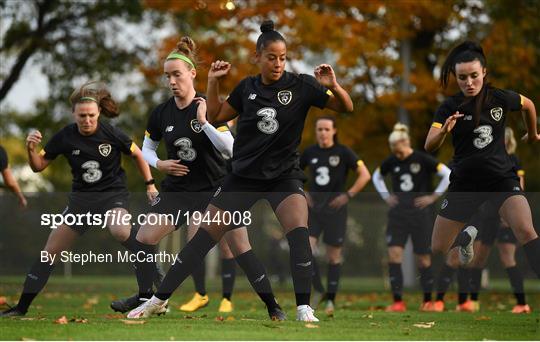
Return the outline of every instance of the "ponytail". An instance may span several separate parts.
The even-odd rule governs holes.
[[[167,56],[167,60],[178,59],[182,60],[187,65],[189,70],[196,68],[197,63],[198,64],[196,51],[197,49],[195,42],[188,36],[183,36],[177,44],[176,48]]]
[[[84,84],[80,87],[74,90],[70,97],[70,102],[72,106],[73,111],[77,103],[94,102],[99,106],[100,113],[107,117],[112,118],[119,116],[120,112],[117,104],[111,95],[104,83],[97,81],[91,81]]]

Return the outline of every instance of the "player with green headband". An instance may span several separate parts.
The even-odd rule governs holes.
[[[197,72],[195,68],[195,43],[188,37],[183,37],[175,50],[167,56],[164,66],[164,73],[173,96],[153,110],[149,118],[143,146],[143,153],[149,164],[162,172],[166,173],[166,178],[161,184],[159,196],[148,210],[148,214],[166,215],[181,216],[176,222],[165,220],[156,225],[142,225],[138,233],[132,239],[142,252],[151,252],[162,238],[177,229],[185,223],[188,228],[188,241],[198,232],[197,216],[204,212],[210,200],[226,174],[226,158],[232,157],[232,145],[234,140],[226,124],[213,126],[206,121],[206,102],[202,94],[198,94],[193,86]],[[220,245],[222,264],[223,297],[218,311],[229,312],[233,310],[231,299],[235,276],[235,261],[239,264],[257,292],[267,307],[270,318],[276,320],[284,320],[285,316],[274,297],[271,286],[264,268],[251,249],[246,228],[242,227],[229,233]],[[132,297],[111,303],[114,310],[127,311],[137,307],[152,296],[152,276],[154,268],[150,263],[143,262],[137,265],[137,269],[144,269],[144,278],[139,284],[139,293]],[[196,265],[189,273],[193,276],[196,292],[192,300],[180,307],[184,311],[195,311],[207,305],[209,300],[205,287],[205,271],[203,262]],[[166,144],[167,156],[161,161],[157,155],[158,143],[163,140]],[[137,317],[137,313],[130,313],[128,317]]]

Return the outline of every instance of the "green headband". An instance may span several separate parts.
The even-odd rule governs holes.
[[[171,52],[167,57],[167,60],[178,59],[179,59],[187,63],[193,67],[194,69],[195,67],[195,66],[193,62],[187,57],[181,54],[175,52]]]
[[[91,97],[81,97],[79,101],[92,101],[97,103],[98,102],[95,98]]]

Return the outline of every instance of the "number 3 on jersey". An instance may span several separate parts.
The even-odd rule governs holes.
[[[100,164],[96,161],[91,160],[86,162],[81,165],[81,168],[86,170],[86,172],[82,174],[82,177],[84,181],[88,183],[92,183],[96,182],[100,180],[102,176],[102,172],[99,168]]]
[[[330,182],[329,169],[329,168],[325,166],[322,166],[316,169],[317,176],[315,178],[316,183],[320,186],[324,186],[328,184]]]
[[[192,148],[192,141],[188,138],[184,137],[176,140],[173,145],[179,148],[177,152],[178,158],[182,160],[189,161],[194,161],[197,155],[196,149]]]
[[[479,135],[479,136],[473,140],[473,145],[479,149],[483,149],[493,141],[492,131],[492,127],[489,125],[483,125],[478,127],[472,132],[480,134]]]
[[[414,184],[412,180],[412,176],[410,174],[406,173],[400,176],[401,183],[400,184],[400,188],[403,192],[407,192],[411,191],[414,187]]]
[[[270,107],[266,107],[261,109],[257,112],[257,116],[261,116],[263,118],[257,122],[257,126],[260,131],[266,134],[272,134],[277,131],[279,127],[279,123],[275,118],[277,114],[276,110]]]

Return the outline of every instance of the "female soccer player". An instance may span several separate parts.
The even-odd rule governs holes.
[[[12,191],[17,197],[19,204],[21,208],[26,208],[27,204],[27,200],[21,190],[17,181],[13,175],[11,170],[9,167],[8,156],[4,148],[0,144],[0,172],[4,181],[4,185]]]
[[[311,106],[349,112],[353,111],[353,104],[348,94],[338,83],[330,65],[324,64],[315,68],[315,77],[303,74],[297,75],[285,71],[287,49],[284,37],[272,28],[273,22],[267,21],[262,24],[256,47],[256,58],[260,71],[259,75],[245,78],[232,92],[224,103],[219,101],[218,79],[229,72],[231,64],[221,61],[212,63],[208,83],[208,116],[211,122],[226,122],[238,116],[238,129],[233,151],[232,170],[214,196],[207,210],[210,217],[222,218],[229,215],[238,215],[248,216],[250,207],[259,199],[267,199],[271,205],[286,234],[290,249],[291,268],[297,305],[297,321],[318,321],[309,305],[312,270],[312,258],[307,227],[308,209],[302,186],[303,173],[298,166],[298,148],[307,112]],[[174,291],[201,261],[210,249],[235,225],[213,221],[203,223],[193,238],[179,254],[177,258],[183,262],[173,265],[153,298],[130,313],[127,317],[144,317],[161,311]]]
[[[432,252],[449,253],[460,258],[462,264],[470,262],[473,255],[472,243],[476,235],[475,227],[468,227],[460,234],[465,224],[483,202],[489,201],[513,231],[519,243],[523,245],[530,265],[540,278],[540,239],[534,229],[529,205],[523,194],[515,169],[505,148],[504,133],[506,118],[509,112],[523,110],[528,133],[524,138],[531,143],[540,140],[537,128],[535,107],[531,100],[511,90],[503,90],[490,86],[486,81],[486,58],[480,45],[474,42],[466,41],[453,49],[444,62],[441,72],[441,85],[445,88],[449,81],[450,74],[454,75],[461,92],[446,99],[438,109],[426,139],[425,148],[430,152],[437,150],[443,143],[448,133],[452,133],[454,150],[451,179],[448,193],[435,222],[432,240]]]
[[[224,155],[231,157],[233,138],[226,124],[222,124],[215,127],[206,122],[206,101],[195,91],[194,80],[197,74],[195,64],[195,44],[191,38],[183,37],[173,52],[169,54],[164,64],[164,73],[173,96],[165,102],[159,105],[150,115],[143,145],[143,155],[150,165],[167,174],[161,185],[161,192],[153,202],[147,216],[159,217],[158,222],[143,224],[138,232],[133,232],[130,238],[138,251],[150,254],[162,238],[185,223],[195,229],[200,225],[204,211],[217,187],[222,182],[226,172]],[[273,295],[270,283],[264,268],[251,249],[246,228],[242,227],[228,233],[226,239],[238,263],[245,272],[253,287],[267,306],[268,312],[272,319],[283,320],[285,316]],[[152,278],[154,266],[148,262],[141,262],[137,267],[142,269],[143,278],[139,280],[139,295],[123,300],[118,306],[124,311],[131,310],[152,296]],[[190,274],[202,269],[199,275],[200,280],[196,284],[197,292],[193,300],[184,307],[185,311],[193,311],[207,304],[208,298],[204,292],[204,270],[200,261],[190,269]],[[165,141],[167,152],[167,160],[159,160],[156,151],[161,140]],[[226,301],[230,301],[232,286],[224,295]],[[232,305],[222,305],[222,311],[232,311]],[[179,260],[175,264],[184,262]]]
[[[520,270],[517,266],[515,258],[517,240],[511,229],[505,222],[501,220],[496,210],[483,206],[480,214],[477,220],[471,224],[475,225],[478,224],[479,230],[479,234],[474,246],[475,251],[475,255],[470,265],[470,299],[464,307],[468,309],[467,311],[479,311],[479,305],[478,301],[482,271],[486,264],[493,245],[496,239],[500,260],[508,275],[513,292],[517,302],[511,311],[514,313],[530,313],[531,309],[526,301],[523,276]],[[519,160],[515,154],[517,144],[513,131],[510,127],[506,127],[505,132],[505,142],[506,150],[512,160],[515,169],[520,180],[521,189],[524,189],[525,185],[524,171]]]
[[[324,232],[323,240],[326,245],[326,254],[328,262],[327,283],[326,293],[322,282],[318,266],[314,257],[313,261],[313,284],[316,291],[312,301],[314,309],[322,298],[326,301],[325,311],[327,315],[332,315],[335,307],[334,303],[339,283],[340,269],[342,261],[342,252],[347,222],[347,204],[349,200],[364,188],[371,178],[369,171],[362,160],[349,148],[337,142],[337,130],[334,117],[324,116],[316,119],[316,136],[317,144],[307,147],[300,158],[300,168],[304,169],[308,166],[310,171],[309,184],[309,193],[305,192],[309,208],[309,238],[312,251],[316,250],[320,235]],[[358,174],[354,183],[348,190],[344,192],[349,170],[353,170]]]
[[[90,82],[75,90],[70,98],[75,123],[69,124],[53,136],[40,153],[36,146],[41,143],[43,137],[39,131],[33,131],[27,136],[26,143],[30,166],[34,172],[41,172],[59,155],[64,155],[70,165],[73,178],[72,191],[69,196],[68,204],[63,213],[64,217],[71,216],[84,215],[88,212],[106,219],[106,224],[114,238],[127,247],[126,242],[130,233],[131,225],[120,224],[122,220],[114,219],[112,215],[106,216],[106,212],[116,213],[116,218],[128,214],[128,195],[125,172],[121,167],[121,153],[132,156],[135,160],[138,169],[145,179],[149,200],[153,199],[157,191],[154,185],[150,184],[151,176],[150,170],[140,150],[130,138],[120,130],[99,119],[101,115],[108,117],[115,117],[119,115],[118,107],[108,90],[100,83]],[[54,267],[54,262],[61,252],[69,249],[77,237],[83,234],[93,223],[81,225],[77,222],[71,225],[63,224],[51,231],[43,251],[48,253],[47,263],[38,259],[27,274],[22,294],[16,306],[2,313],[2,316],[18,316],[25,315],[32,301],[44,287]],[[97,226],[103,225],[95,222]]]
[[[431,265],[430,241],[432,224],[432,217],[429,208],[447,188],[449,183],[450,169],[426,153],[412,149],[407,126],[397,123],[389,137],[389,142],[392,155],[386,159],[374,173],[373,182],[380,195],[389,205],[386,239],[388,247],[389,275],[394,303],[387,307],[386,311],[397,312],[406,312],[406,305],[402,298],[403,278],[401,266],[403,258],[403,250],[410,234],[414,252],[416,256],[424,298],[420,311],[430,311],[432,306],[431,295],[434,280]],[[442,179],[433,193],[429,193],[432,188],[432,174],[436,174]],[[391,175],[392,193],[389,192],[384,181],[384,176]]]

